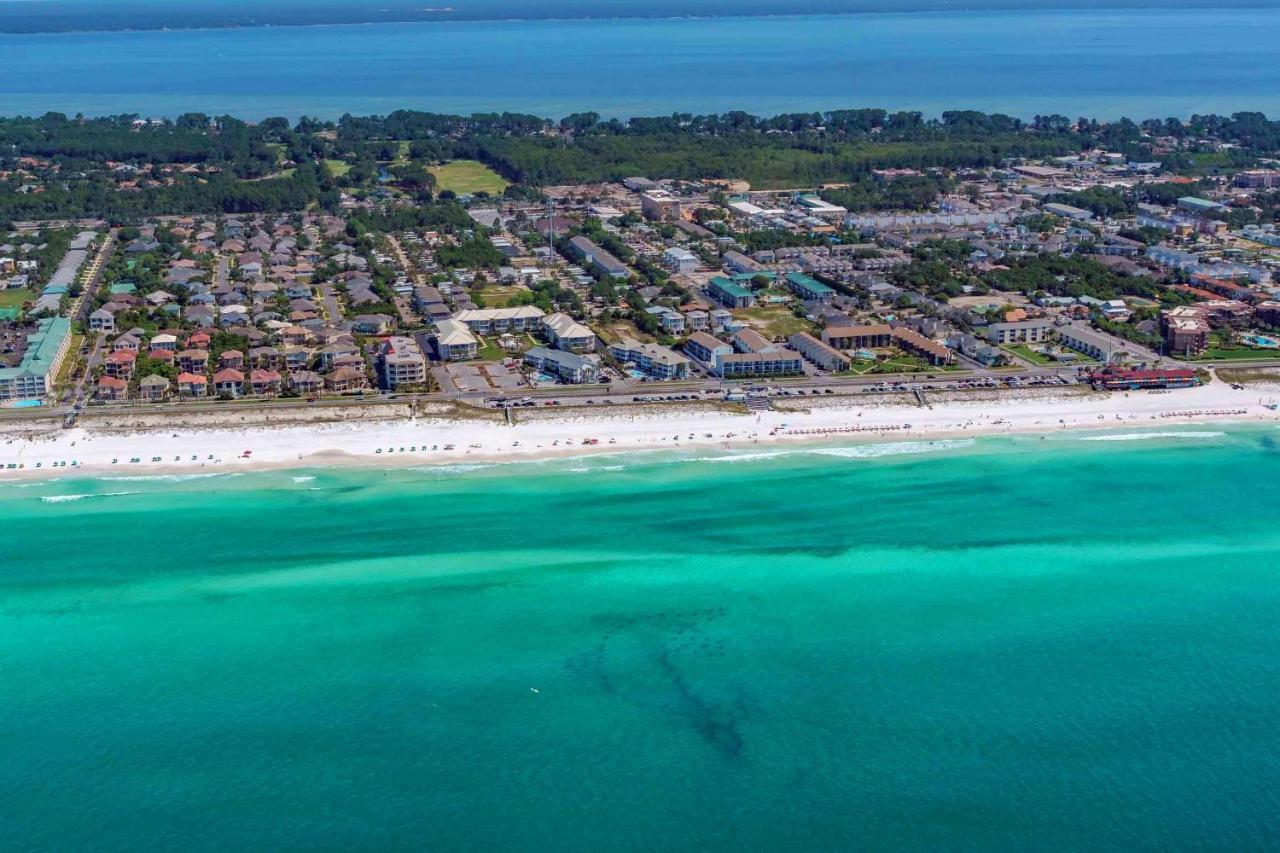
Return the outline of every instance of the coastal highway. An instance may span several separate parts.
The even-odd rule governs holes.
[[[243,411],[254,408],[284,412],[289,409],[322,406],[408,405],[412,400],[449,401],[477,407],[488,407],[496,397],[518,402],[528,397],[536,407],[555,406],[682,404],[695,400],[723,400],[723,392],[765,386],[780,390],[782,396],[858,397],[877,385],[888,387],[882,392],[913,397],[915,388],[921,388],[927,400],[929,393],[965,392],[960,383],[995,381],[999,388],[1006,388],[1006,380],[1015,380],[1014,389],[1076,383],[1078,367],[1018,370],[953,370],[927,374],[888,374],[858,377],[814,376],[731,382],[700,378],[677,382],[642,382],[587,386],[557,386],[539,389],[527,388],[499,391],[400,393],[367,392],[362,396],[324,398],[315,403],[302,398],[258,400],[110,404],[106,406],[90,406],[90,411],[102,413],[136,410],[156,412]],[[0,409],[0,418],[7,420],[61,417],[70,411],[70,404],[42,409]],[[1280,368],[1280,358],[1191,364],[1195,368]]]

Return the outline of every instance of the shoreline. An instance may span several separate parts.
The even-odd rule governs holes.
[[[696,449],[786,448],[820,444],[858,445],[1090,430],[1280,422],[1280,412],[1266,408],[1257,389],[1235,390],[1217,381],[1201,388],[1170,391],[1075,395],[1049,394],[1009,399],[943,400],[926,407],[901,404],[868,404],[854,399],[801,401],[818,404],[806,409],[781,409],[745,414],[725,410],[639,409],[537,410],[539,416],[510,425],[493,420],[426,416],[316,423],[172,428],[160,425],[123,431],[87,425],[68,430],[52,426],[40,432],[0,431],[0,481],[127,474],[166,475],[355,467],[431,467],[463,463],[534,462],[627,452]]]

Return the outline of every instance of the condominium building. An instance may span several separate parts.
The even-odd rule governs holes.
[[[599,360],[597,356],[589,356],[537,346],[524,353],[524,363],[534,369],[556,377],[568,384],[598,383],[600,376]]]
[[[624,339],[611,345],[608,350],[611,356],[623,363],[631,366],[653,379],[670,380],[687,378],[690,373],[690,364],[689,360],[669,349],[655,344],[641,343],[632,339]]]

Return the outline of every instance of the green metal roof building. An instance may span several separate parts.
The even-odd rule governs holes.
[[[27,337],[28,346],[18,367],[0,368],[0,400],[9,399],[39,398],[46,396],[69,345],[71,336],[71,323],[66,317],[53,317],[40,320],[36,331]]]
[[[791,290],[804,300],[814,300],[825,303],[833,301],[835,292],[832,288],[803,273],[792,272],[787,274],[786,280]]]
[[[731,280],[720,275],[711,280],[708,286],[708,294],[717,301],[729,308],[748,308],[754,305],[755,297],[752,292]]]

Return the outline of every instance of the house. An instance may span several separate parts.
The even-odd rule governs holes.
[[[353,367],[339,367],[324,377],[324,383],[326,390],[336,393],[342,393],[364,389],[367,385],[367,379],[363,371]]]
[[[262,346],[250,349],[248,355],[249,363],[254,367],[268,369],[274,369],[282,363],[282,359],[280,351],[274,347],[270,346]]]
[[[177,379],[177,383],[179,394],[185,397],[203,397],[207,395],[207,388],[208,380],[204,375],[186,372],[182,372]]]
[[[567,314],[557,312],[542,319],[543,336],[557,349],[568,352],[579,353],[592,352],[595,348],[596,337],[591,329],[577,322]]]
[[[244,356],[242,352],[238,350],[231,349],[223,352],[219,357],[219,368],[229,368],[241,371],[244,367]]]
[[[323,386],[323,380],[320,375],[311,371],[301,370],[290,373],[288,381],[290,387],[296,392],[307,394],[318,392]]]
[[[282,379],[280,374],[274,370],[256,369],[250,372],[250,385],[254,394],[268,396],[273,396],[279,393]]]
[[[245,378],[242,372],[234,369],[226,368],[215,373],[213,379],[215,393],[221,396],[229,396],[237,399],[242,395]]]
[[[682,334],[685,328],[685,317],[677,311],[666,306],[657,305],[646,308],[645,312],[655,318],[664,332],[673,335]]]
[[[609,354],[621,363],[628,364],[650,377],[661,380],[687,379],[690,372],[690,364],[689,360],[669,349],[658,345],[641,343],[632,339],[623,339],[609,346]]]
[[[163,400],[168,394],[170,383],[165,377],[155,374],[151,374],[139,381],[139,395],[143,400],[154,401]]]
[[[178,338],[174,335],[166,333],[158,333],[151,338],[149,345],[149,350],[166,350],[172,352],[176,352],[177,342]]]
[[[203,349],[207,350],[211,344],[211,336],[205,332],[196,332],[189,337],[187,341],[187,346],[192,349]]]
[[[479,343],[466,324],[459,320],[448,319],[437,321],[436,347],[440,358],[445,361],[463,361],[475,359],[478,353]]]
[[[384,314],[361,314],[352,319],[352,330],[358,333],[369,335],[380,335],[388,333],[394,325],[394,318]]]
[[[755,303],[755,297],[752,292],[726,277],[718,276],[711,280],[707,287],[707,292],[710,297],[728,308],[735,309],[743,309],[752,307]]]
[[[683,313],[686,321],[686,327],[691,331],[707,331],[710,327],[710,315],[705,311],[698,309],[687,311]]]
[[[849,357],[810,334],[802,332],[791,335],[788,339],[789,346],[821,369],[833,372],[842,372],[850,369],[852,363]]]
[[[126,379],[104,374],[98,381],[95,394],[98,399],[109,401],[122,401],[127,399],[129,383]]]
[[[179,369],[185,372],[194,373],[204,373],[208,364],[209,354],[206,350],[190,349],[178,353],[176,359]]]
[[[683,347],[685,353],[704,367],[710,372],[715,373],[719,371],[720,359],[733,353],[734,349],[731,345],[702,331],[696,331],[690,334]]]
[[[523,354],[524,363],[533,369],[555,377],[567,384],[588,384],[598,382],[600,377],[599,361],[598,357],[535,346]]]
[[[104,308],[100,308],[89,314],[89,327],[91,331],[103,333],[110,333],[115,331],[115,318],[113,313]]]
[[[710,332],[717,333],[729,330],[735,321],[731,312],[722,308],[715,308],[709,312],[710,324]]]
[[[115,350],[108,354],[104,360],[105,373],[109,376],[126,379],[131,377],[138,353],[131,350]]]

